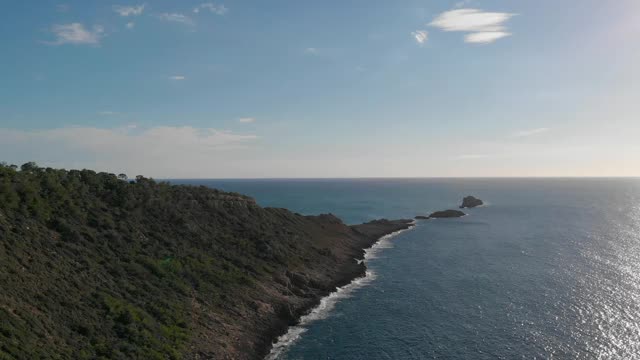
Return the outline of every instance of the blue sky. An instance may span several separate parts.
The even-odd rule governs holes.
[[[47,166],[94,169],[162,177],[349,177],[464,176],[640,176],[640,41],[640,3],[634,0],[528,1],[250,1],[11,1],[4,3],[0,24],[0,148],[1,160],[16,164],[32,160]]]

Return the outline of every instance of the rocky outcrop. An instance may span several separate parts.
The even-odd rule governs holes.
[[[438,218],[454,218],[461,217],[467,215],[463,212],[458,210],[446,210],[442,211],[437,211],[432,213],[428,216],[423,215],[419,215],[415,216],[415,219],[420,220],[426,220]]]
[[[467,215],[463,212],[458,210],[445,210],[443,211],[437,211],[429,215],[429,218],[454,218],[461,217]]]
[[[373,239],[378,239],[383,236],[396,231],[408,228],[412,222],[412,219],[404,219],[394,220],[380,219],[378,220],[374,220],[370,222],[358,225],[352,225],[351,228],[357,232],[366,236]]]
[[[467,196],[463,198],[463,201],[460,207],[461,208],[472,208],[477,207],[483,205],[483,201],[473,196]]]
[[[285,311],[261,314],[262,319],[269,325],[261,329],[251,329],[261,333],[260,339],[274,341],[288,330],[288,327],[297,323],[298,319],[319,304],[321,298],[336,290],[337,287],[345,286],[355,279],[365,275],[366,267],[363,262],[365,251],[383,236],[413,226],[413,220],[409,219],[391,220],[383,219],[357,225],[346,226],[339,218],[331,214],[301,217],[305,220],[305,232],[313,238],[312,242],[316,252],[315,256],[292,270],[287,270],[277,283],[286,285],[284,290],[279,286],[273,286],[264,296],[268,297],[272,290],[280,289],[278,298],[264,301],[277,308],[271,301],[286,309]],[[269,351],[273,342],[256,342],[254,349],[243,349],[239,358],[263,358]],[[329,263],[322,258],[326,256],[330,258]]]

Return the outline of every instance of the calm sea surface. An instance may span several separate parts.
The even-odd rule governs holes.
[[[378,179],[368,180],[173,180],[177,183],[199,184],[252,195],[262,206],[285,207],[302,214],[334,213],[350,224],[380,218],[401,218],[456,207],[464,195],[472,194],[488,202],[488,206],[469,210],[465,218],[420,221],[415,228],[385,241],[367,261],[370,272],[368,279],[350,288],[321,309],[285,342],[277,359],[495,359],[534,358],[625,359],[640,358],[640,179]]]

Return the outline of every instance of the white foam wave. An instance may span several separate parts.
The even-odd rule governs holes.
[[[302,316],[297,325],[290,327],[287,333],[279,337],[277,341],[272,347],[270,354],[264,360],[276,360],[286,352],[288,348],[298,340],[302,334],[306,332],[310,323],[328,317],[331,311],[341,299],[349,298],[355,290],[363,287],[371,283],[376,277],[375,272],[368,269],[363,277],[356,278],[350,283],[342,287],[337,288],[336,291],[321,299],[319,304],[306,315]],[[397,231],[381,237],[373,246],[365,250],[364,260],[358,262],[366,262],[371,259],[374,259],[379,252],[384,249],[391,248],[393,245],[390,239],[401,233],[410,229],[415,225],[415,220],[410,228]]]

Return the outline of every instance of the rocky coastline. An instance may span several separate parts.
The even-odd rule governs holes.
[[[323,297],[328,295],[337,288],[348,284],[357,278],[364,276],[366,269],[365,265],[360,261],[364,256],[364,250],[372,246],[382,237],[388,234],[411,227],[413,223],[411,219],[391,220],[381,219],[358,225],[347,226],[345,236],[351,239],[352,248],[347,252],[353,261],[347,257],[343,263],[336,268],[336,277],[321,292],[313,292],[312,300],[297,308],[288,315],[288,324],[281,323],[270,332],[272,339],[276,339],[287,331],[288,327],[296,324],[299,318],[307,313],[315,307]],[[468,215],[460,210],[448,210],[436,211],[427,216],[423,215],[414,216],[414,220],[425,220],[443,218],[456,218]],[[467,208],[481,205],[482,201],[470,196],[464,198],[463,203]],[[259,351],[261,358],[268,354],[272,346],[266,346]],[[344,226],[339,219],[334,217],[333,223],[338,226]],[[297,283],[308,284],[308,282],[298,276]],[[332,217],[332,215],[322,215],[321,218]],[[325,231],[330,229],[323,227]]]
[[[358,278],[365,276],[366,267],[363,262],[365,251],[386,235],[409,228],[413,225],[413,220],[409,219],[391,220],[381,219],[357,225],[346,226],[341,221],[329,214],[320,216],[319,218],[334,218],[334,229],[324,228],[329,231],[337,230],[344,231],[346,236],[351,240],[352,244],[343,254],[344,261],[333,269],[334,274],[330,274],[332,280],[328,283],[323,285],[315,283],[315,288],[311,286],[312,282],[306,280],[304,275],[292,274],[295,279],[292,285],[306,288],[306,293],[309,297],[307,301],[300,303],[293,301],[291,311],[285,314],[284,318],[274,318],[274,327],[266,332],[271,339],[271,343],[256,348],[256,358],[263,358],[268,355],[274,342],[282,335],[286,333],[289,327],[296,325],[300,318],[318,305],[323,297],[327,296],[338,288],[346,285]],[[319,217],[310,216],[311,219]]]
[[[262,207],[251,197],[204,187],[174,185],[139,176],[135,179],[87,170],[67,170],[43,168],[32,165],[19,170],[0,166],[0,179],[4,201],[0,203],[0,275],[0,304],[1,344],[12,344],[1,349],[10,358],[76,358],[78,353],[83,358],[153,358],[251,360],[265,358],[276,340],[328,295],[366,273],[365,251],[384,236],[413,226],[413,219],[377,220],[357,225],[348,225],[332,214],[305,216],[285,209]]]
[[[384,235],[410,227],[413,220],[379,220],[350,227],[334,215],[304,216],[285,209],[260,207],[251,197],[203,187],[172,185],[139,176],[135,179],[87,170],[60,170],[29,165],[21,170],[0,166],[1,197],[6,200],[0,203],[0,293],[0,345],[0,357],[25,359],[74,358],[126,359],[131,358],[228,359],[241,360],[260,359],[267,355],[272,344],[325,296],[365,274],[366,268],[362,260],[366,249]]]

